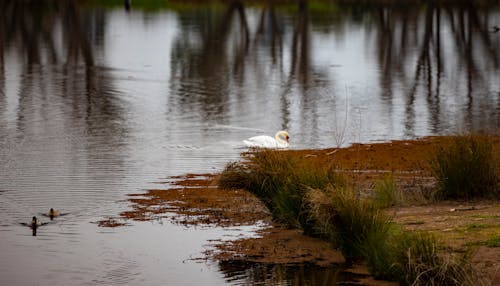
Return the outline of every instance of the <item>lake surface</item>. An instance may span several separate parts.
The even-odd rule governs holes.
[[[289,284],[294,283],[311,285],[335,279],[336,270],[301,266],[235,265],[197,260],[211,239],[233,239],[241,234],[252,235],[254,227],[229,229],[181,227],[165,222],[133,222],[130,226],[110,229],[98,227],[95,222],[128,209],[126,195],[152,188],[167,188],[159,183],[169,176],[220,171],[228,162],[237,160],[244,147],[241,140],[259,134],[272,135],[281,128],[289,131],[293,148],[323,148],[349,145],[355,142],[374,142],[482,130],[498,131],[500,124],[500,11],[499,4],[436,5],[356,5],[325,3],[247,6],[240,3],[201,5],[154,1],[135,1],[129,10],[120,4],[103,6],[94,1],[0,1],[0,285],[158,285]],[[52,207],[68,214],[40,228],[35,236],[23,224],[44,213]]]

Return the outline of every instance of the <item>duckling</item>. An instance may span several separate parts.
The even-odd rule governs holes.
[[[45,222],[43,223],[38,220],[36,216],[33,216],[31,222],[29,223],[19,223],[22,225],[29,227],[34,230],[35,230],[39,227],[43,225],[49,224],[47,223],[49,222]]]
[[[32,230],[32,235],[35,236],[36,236],[37,232],[37,228],[43,224],[39,222],[38,221],[36,217],[37,216],[33,216],[32,219],[31,224],[29,225]]]
[[[48,215],[50,217],[50,221],[51,220],[55,219],[53,218],[56,217],[60,216],[60,212],[57,210],[52,209],[54,208],[50,208]]]
[[[35,215],[34,217],[33,215],[32,220],[30,226],[34,231],[41,225],[38,221]]]
[[[28,227],[32,229],[33,236],[36,236],[37,230],[40,226],[48,224],[48,222],[45,222],[43,223],[38,220],[36,216],[33,216],[31,222],[29,223],[23,223],[25,222],[20,223],[20,224]]]

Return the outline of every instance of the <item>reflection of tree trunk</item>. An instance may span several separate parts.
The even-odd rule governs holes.
[[[4,72],[4,64],[3,57],[6,52],[1,49],[16,49],[17,57],[21,59],[22,75],[19,84],[19,91],[14,95],[18,97],[17,122],[19,130],[25,131],[26,116],[31,116],[31,110],[40,107],[33,105],[33,95],[42,100],[47,100],[49,86],[48,81],[54,78],[63,79],[56,83],[54,90],[71,99],[75,112],[87,113],[90,118],[92,112],[97,112],[105,118],[114,119],[102,124],[113,124],[114,120],[120,115],[109,96],[109,87],[108,76],[100,76],[101,71],[94,68],[93,47],[87,35],[97,33],[103,27],[96,25],[87,25],[89,21],[79,8],[79,1],[42,1],[0,1],[0,10],[2,17],[0,17],[0,93],[4,92],[3,80]],[[62,43],[61,48],[57,43],[59,39],[56,32],[61,27]],[[83,63],[85,67],[85,78],[82,79],[81,69],[76,68]],[[52,65],[63,64],[61,69],[51,69]],[[67,57],[58,63],[58,56]],[[47,68],[43,68],[47,62],[51,65]],[[88,98],[81,97],[83,91]],[[12,46],[6,45],[13,42]],[[96,29],[91,31],[89,27]]]
[[[235,12],[239,16],[240,22],[240,26],[242,30],[241,36],[242,34],[241,44],[235,54],[234,61],[233,72],[240,73],[244,70],[242,66],[248,49],[249,41],[249,31],[243,4],[240,0],[235,0],[230,5],[227,11],[224,15],[220,23],[213,32],[209,32],[203,35],[203,54],[204,64],[207,74],[213,74],[213,68],[215,67],[222,66],[218,63],[213,63],[212,61],[220,59],[225,50],[230,32],[233,26],[232,23]]]
[[[268,20],[270,24],[271,50],[271,59],[273,64],[276,64],[277,57],[276,56],[276,50],[278,47],[281,52],[282,44],[282,32],[279,26],[277,18],[274,7],[274,3],[270,2],[267,2],[262,10],[261,15],[259,19],[258,25],[254,39],[254,46],[256,46],[259,41],[264,35],[266,31],[266,20]]]
[[[393,40],[393,34],[392,25],[388,24],[384,13],[385,9],[380,7],[377,12],[378,17],[377,17],[380,29],[379,37],[380,38],[378,42],[379,46],[378,51],[378,56],[382,71],[381,76],[382,97],[388,99],[392,98],[392,83],[393,71],[392,62],[394,55],[392,54]]]
[[[301,40],[299,68],[299,73],[303,86],[306,86],[309,82],[310,62],[309,55],[310,51],[309,42],[309,30],[308,32],[309,23],[307,7],[307,2],[304,0],[299,1],[299,11],[300,15],[299,22],[299,27],[301,36]]]
[[[469,17],[468,21],[467,30],[467,34],[468,36],[465,49],[466,68],[467,78],[467,96],[468,100],[467,107],[466,119],[466,123],[468,127],[472,127],[473,105],[473,97],[472,95],[473,91],[472,84],[475,66],[474,68],[474,62],[472,52],[472,24]]]
[[[242,81],[244,74],[244,61],[248,52],[249,42],[249,31],[245,13],[243,5],[241,1],[235,1],[234,4],[239,16],[241,28],[243,30],[242,37],[242,43],[239,48],[235,54],[234,65],[233,69],[236,76]]]
[[[287,81],[285,90],[290,90],[294,80],[298,80],[301,85],[304,95],[308,87],[309,79],[309,42],[308,20],[307,0],[298,0],[298,20],[293,33],[291,51],[291,62],[289,79]],[[287,93],[283,93],[281,97],[282,99],[282,112],[284,115],[282,129],[288,129],[289,115],[289,101],[286,97]],[[303,96],[303,100],[307,100],[307,96]]]
[[[299,8],[298,17],[298,22],[294,30],[292,41],[291,56],[291,78],[296,77],[298,78],[303,87],[307,85],[309,78],[309,42],[308,19],[307,2],[304,0],[299,0],[298,4]]]
[[[435,27],[436,25],[435,34],[435,51],[436,73],[435,86],[436,84],[434,95],[432,95],[432,88],[429,92],[428,97],[428,102],[431,118],[431,124],[433,128],[433,132],[438,132],[440,122],[439,118],[440,114],[440,91],[442,72],[441,42],[441,21],[440,10],[439,7],[436,11],[436,20]]]
[[[5,87],[5,72],[4,53],[5,53],[4,48],[6,43],[5,38],[5,30],[4,21],[0,20],[0,98],[0,103],[5,94],[6,94]],[[5,3],[4,1],[0,1],[0,10],[6,9],[5,8]],[[4,106],[7,104],[2,104],[0,105]]]
[[[474,50],[482,46],[489,56],[488,58],[495,68],[498,68],[498,55],[496,49],[492,44],[488,31],[487,18],[484,18],[486,24],[481,24],[475,7],[473,3],[468,3],[468,6],[461,6],[457,13],[453,13],[449,8],[447,11],[448,17],[452,27],[452,31],[457,48],[464,63],[459,66],[464,74],[466,83],[467,111],[465,115],[466,125],[473,128],[474,89],[478,89],[485,85],[485,81],[476,61],[474,57]],[[455,21],[456,14],[459,20]]]
[[[86,67],[92,67],[94,64],[92,49],[88,41],[87,37],[83,28],[81,27],[79,14],[75,3],[70,1],[66,1],[64,6],[65,14],[65,21],[67,26],[72,29],[65,35],[69,38],[68,57],[68,63],[77,63],[80,52],[83,58]]]
[[[432,80],[432,69],[431,62],[429,56],[429,51],[431,50],[431,46],[433,17],[433,9],[429,7],[426,13],[424,33],[422,46],[420,48],[420,54],[416,64],[415,77],[412,84],[407,96],[405,127],[405,132],[407,136],[414,136],[415,114],[415,109],[414,105],[416,94],[417,89],[419,84],[421,75],[423,71],[427,71],[427,90],[430,94],[431,90]]]
[[[56,64],[57,62],[57,54],[53,36],[51,30],[46,26],[42,27],[41,26],[42,32],[42,36],[46,45],[47,45],[48,55],[51,64]]]
[[[39,47],[38,44],[37,32],[33,26],[32,20],[34,15],[28,15],[28,17],[22,17],[22,23],[20,27],[21,31],[21,36],[23,39],[23,43],[25,43],[25,46],[28,64],[35,64],[40,63]]]
[[[494,47],[491,42],[491,34],[489,31],[489,27],[485,24],[488,23],[487,18],[483,25],[479,19],[478,10],[472,2],[468,2],[468,6],[467,13],[469,16],[467,20],[469,29],[471,29],[469,33],[470,37],[472,37],[471,35],[477,34],[481,40],[484,45],[485,49],[489,54],[490,57],[494,64],[494,67],[498,68],[499,64],[498,53],[498,47]],[[471,41],[473,39],[468,39]]]

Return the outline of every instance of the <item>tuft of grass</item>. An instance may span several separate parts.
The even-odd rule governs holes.
[[[336,245],[338,245],[347,259],[351,260],[360,258],[365,260],[375,278],[397,281],[402,285],[472,285],[477,281],[477,276],[469,261],[469,256],[464,255],[460,256],[447,254],[444,248],[431,233],[405,232],[398,226],[392,223],[392,218],[380,209],[379,205],[374,200],[367,198],[361,198],[356,191],[349,187],[333,188],[329,187],[325,190],[311,189],[307,195],[307,201],[318,227],[317,231]]]
[[[385,208],[397,205],[401,205],[404,201],[403,197],[403,193],[398,189],[393,178],[392,174],[387,174],[382,181],[378,181],[375,185],[375,203],[379,205],[380,207]]]
[[[364,198],[360,198],[356,191],[348,187],[331,189],[327,189],[330,199],[331,205],[335,206],[336,214],[336,218],[333,222],[335,230],[336,243],[340,243],[342,251],[347,257],[351,257],[366,256],[366,246],[371,247],[370,243],[382,241],[387,237],[390,225],[391,218],[384,214],[372,199]],[[374,246],[368,253],[372,253],[377,250],[378,246]]]
[[[392,251],[395,258],[394,268],[393,272],[401,274],[397,280],[404,285],[480,285],[484,284],[479,278],[476,271],[472,266],[470,262],[471,251],[460,255],[454,254],[448,254],[443,247],[432,234],[420,232],[410,233],[406,232],[402,232],[398,237]]]
[[[478,134],[463,135],[453,136],[447,146],[441,146],[437,151],[435,155],[430,161],[430,165],[434,176],[438,183],[440,196],[445,199],[468,199],[490,197],[499,197],[500,193],[498,189],[498,178],[496,174],[496,163],[493,155],[493,141],[488,135]]]
[[[381,211],[377,205],[373,200],[366,198],[361,198],[353,188],[345,186],[340,187],[329,187],[324,190],[312,189],[308,192],[306,201],[310,210],[310,214],[317,223],[316,226],[316,231],[335,245],[339,246],[346,258],[351,259],[361,258],[372,254],[377,257],[379,249],[385,249],[378,244],[386,241],[391,225],[391,218]]]
[[[346,184],[344,178],[333,171],[333,167],[318,164],[314,161],[304,157],[294,156],[291,152],[261,149],[246,154],[245,162],[230,163],[222,173],[218,185],[224,188],[244,188],[258,196],[270,210],[276,220],[289,226],[303,229],[305,233],[312,234],[314,223],[304,202],[304,196],[309,188],[323,189],[329,186]]]
[[[401,280],[398,278],[403,275],[402,270],[396,267],[396,257],[394,254],[394,246],[397,245],[395,238],[395,233],[398,233],[402,230],[396,225],[391,223],[389,224],[385,224],[383,229],[374,230],[368,233],[366,239],[361,245],[362,254],[367,262],[371,272],[375,278],[396,281]]]

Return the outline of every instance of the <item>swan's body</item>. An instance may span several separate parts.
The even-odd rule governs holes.
[[[270,136],[265,135],[255,136],[243,141],[247,147],[268,148],[287,148],[290,146],[289,141],[289,134],[285,131],[280,131],[276,133],[274,138]]]

